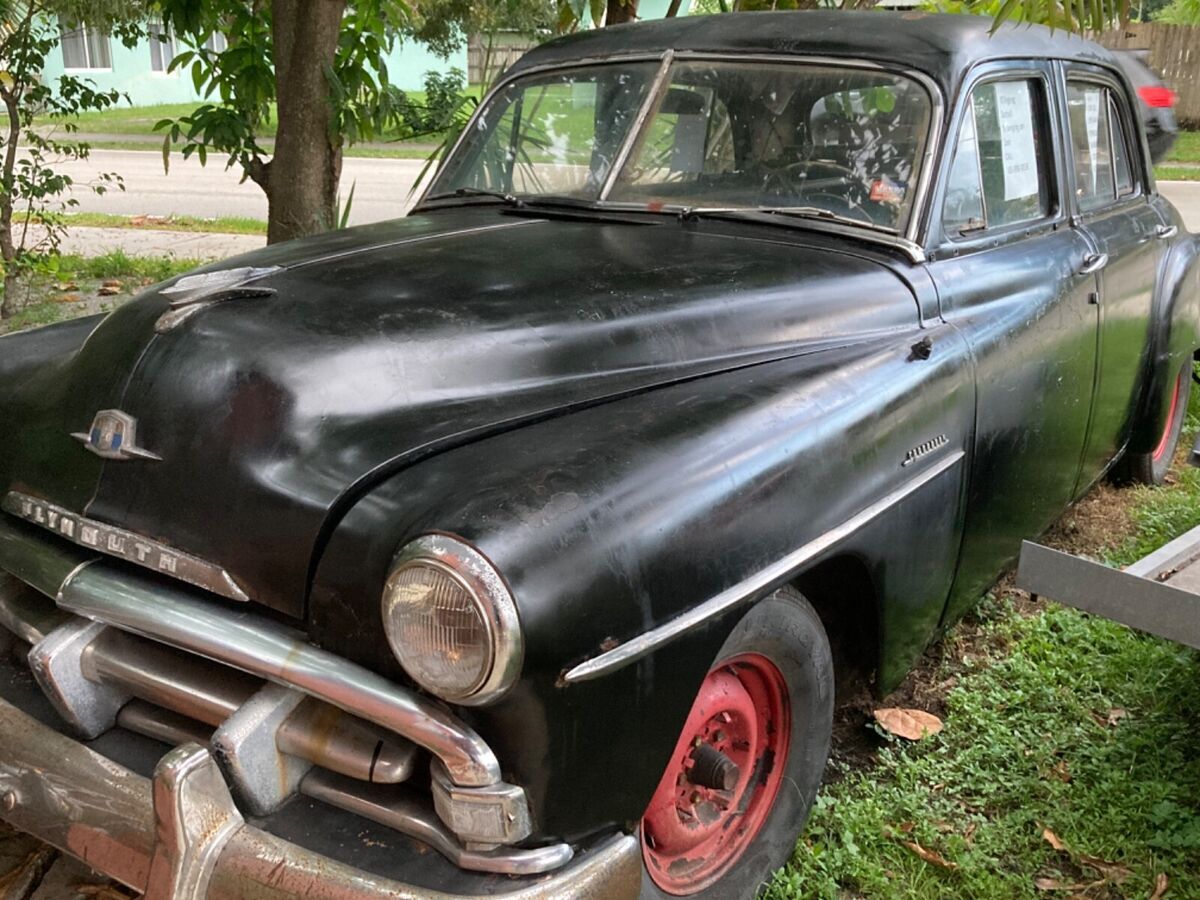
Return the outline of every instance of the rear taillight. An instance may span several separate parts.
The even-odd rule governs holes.
[[[1147,105],[1154,108],[1169,108],[1174,106],[1177,98],[1176,93],[1168,87],[1159,85],[1160,86],[1145,86],[1138,88],[1138,94]]]

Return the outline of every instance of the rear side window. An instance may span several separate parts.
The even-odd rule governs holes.
[[[1115,95],[1108,87],[1094,83],[1073,80],[1068,83],[1068,106],[1071,134],[1071,145],[1075,175],[1076,196],[1081,210],[1086,211],[1100,208],[1134,192],[1136,184],[1133,174],[1131,147]]]
[[[943,217],[944,228],[951,234],[963,234],[1039,220],[1051,214],[1049,175],[1044,151],[1047,146],[1044,122],[1044,92],[1040,81],[1032,79],[987,82],[974,88],[960,128],[948,181]]]

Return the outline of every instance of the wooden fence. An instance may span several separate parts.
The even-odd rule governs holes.
[[[1162,76],[1164,81],[1179,94],[1175,113],[1184,127],[1200,128],[1200,26],[1169,25],[1156,23],[1132,23],[1125,28],[1100,35],[1098,41],[1111,48],[1147,51],[1146,62]]]
[[[470,84],[486,83],[490,85],[528,50],[537,45],[538,41],[531,35],[507,32],[492,35],[490,53],[487,36],[477,34],[470,37],[468,41],[468,80]],[[483,71],[486,63],[487,72]]]

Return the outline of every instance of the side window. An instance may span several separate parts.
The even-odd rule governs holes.
[[[1131,167],[1132,146],[1123,126],[1116,99],[1110,96],[1109,108],[1112,136],[1115,177],[1117,196],[1122,197],[1133,193],[1135,188]]]
[[[958,137],[948,180],[943,216],[944,226],[949,233],[956,234],[1035,221],[1049,215],[1051,208],[1049,177],[1043,155],[1046,139],[1044,131],[1044,93],[1039,80],[1023,79],[983,83],[974,89]]]
[[[1136,186],[1132,162],[1132,147],[1121,117],[1117,100],[1110,89],[1102,85],[1083,81],[1069,81],[1067,94],[1077,198],[1082,211],[1097,209],[1135,192]]]

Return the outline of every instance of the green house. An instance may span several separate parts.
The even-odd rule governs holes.
[[[114,37],[92,28],[74,26],[60,21],[62,39],[59,46],[48,57],[42,78],[53,83],[64,72],[90,79],[100,89],[116,89],[128,95],[133,106],[193,102],[202,99],[195,89],[188,71],[168,72],[171,60],[181,48],[173,36],[160,25],[150,24],[149,36],[130,48]],[[423,87],[424,73],[431,70],[445,71],[455,66],[465,73],[467,69],[467,52],[465,46],[445,60],[418,43],[411,42],[396,46],[386,61],[392,83],[405,90],[419,90]],[[214,49],[224,48],[225,36],[216,34],[211,45]]]

